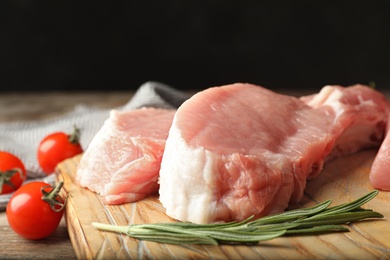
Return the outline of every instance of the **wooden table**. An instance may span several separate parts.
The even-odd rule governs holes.
[[[83,103],[89,106],[93,106],[101,108],[109,108],[119,106],[125,104],[132,96],[133,92],[118,92],[100,93],[96,92],[90,93],[81,92],[73,93],[51,92],[43,93],[0,93],[0,122],[23,120],[39,120],[56,116],[67,112],[73,109],[75,105]],[[0,259],[76,259],[76,255],[70,241],[64,218],[57,230],[52,235],[45,239],[37,241],[30,241],[22,238],[13,232],[8,224],[5,212],[0,212]]]
[[[91,93],[79,92],[73,93],[51,92],[43,93],[0,93],[0,122],[8,121],[27,120],[38,120],[55,116],[62,114],[73,109],[75,105],[82,103],[90,106],[94,106],[102,108],[109,108],[125,104],[132,96],[133,92],[95,92]],[[8,225],[5,213],[0,211],[0,259],[15,259],[76,259],[76,254],[71,244],[64,220],[54,234],[47,238],[39,241],[29,241],[22,238],[15,234]],[[390,92],[386,92],[386,96],[390,99]],[[293,94],[288,91],[284,93]],[[301,94],[294,92],[297,95]]]

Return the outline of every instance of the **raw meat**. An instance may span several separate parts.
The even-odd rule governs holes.
[[[370,178],[371,183],[374,188],[384,190],[390,190],[390,134],[389,132],[390,124],[388,123],[386,136],[371,167]],[[389,109],[390,112],[390,106]],[[389,123],[390,119],[389,117]]]
[[[390,151],[389,118],[385,121],[378,121],[384,126],[376,128],[379,132],[374,135],[369,135],[372,130],[372,123],[369,119],[365,122],[361,120],[362,113],[365,113],[366,118],[374,117],[380,115],[390,115],[390,104],[382,97],[377,94],[378,92],[369,91],[366,87],[359,85],[350,88],[332,87],[324,87],[322,91],[314,97],[304,97],[301,99],[314,108],[326,105],[334,106],[338,103],[341,105],[337,110],[344,119],[342,120],[349,121],[350,126],[347,131],[345,129],[343,134],[339,137],[333,150],[331,155],[336,156],[340,154],[353,153],[361,149],[360,144],[361,139],[366,138],[366,142],[368,146],[374,146],[383,140],[380,138],[383,129],[387,128],[387,133],[385,138],[380,147],[372,166],[369,178],[373,187],[377,189],[390,190],[390,177],[389,173],[390,165]],[[352,106],[346,104],[360,104]],[[333,102],[341,98],[339,102]],[[356,120],[356,117],[360,117],[360,120]],[[370,140],[374,142],[370,145]]]
[[[364,85],[355,85],[347,88],[339,86],[325,86],[318,94],[301,98],[307,105],[315,109],[324,108],[330,108],[334,111],[332,132],[337,138],[331,153],[327,159],[331,159],[340,155],[351,154],[365,148],[376,147],[382,143],[386,127],[388,120],[387,116],[389,113],[387,100],[382,94]]]
[[[160,199],[168,215],[178,220],[199,223],[207,223],[219,221],[243,220],[252,215],[259,217],[285,210],[289,204],[301,200],[307,179],[317,176],[322,169],[325,159],[352,152],[365,147],[378,146],[382,139],[387,120],[386,101],[383,95],[367,87],[355,86],[350,88],[326,87],[318,95],[305,97],[301,99],[276,93],[258,86],[240,83],[207,89],[198,93],[182,104],[176,113],[167,140],[160,171]]]
[[[99,131],[94,137],[82,157],[77,170],[76,177],[81,186],[85,187],[101,195],[105,203],[110,204],[118,204],[137,201],[154,192],[158,192],[158,175],[163,152],[170,125],[171,125],[175,110],[171,110],[148,108],[145,108],[136,110],[123,112],[114,110],[110,112],[110,116]]]

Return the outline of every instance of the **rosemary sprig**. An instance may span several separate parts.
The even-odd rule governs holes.
[[[252,244],[286,235],[313,234],[317,234],[331,232],[342,232],[349,231],[348,228],[342,225],[365,219],[378,218],[383,218],[383,215],[370,209],[364,209],[360,207],[371,200],[379,193],[375,190],[350,203],[346,203],[333,207],[329,207],[332,201],[329,200],[312,207],[301,209],[290,210],[282,213],[253,220],[253,216],[241,222],[236,222],[205,224],[197,224],[185,222],[142,224],[135,224],[127,226],[118,226],[93,222],[91,225],[100,230],[122,233],[134,238],[162,243],[179,244],[202,244],[217,245],[222,243],[243,244]]]

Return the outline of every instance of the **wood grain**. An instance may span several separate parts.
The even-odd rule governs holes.
[[[57,260],[69,260],[76,259],[76,255],[68,239],[68,232],[65,225],[60,225],[55,232],[46,238],[39,240],[27,240],[18,235],[8,226],[0,226],[0,259],[20,259],[43,260],[41,259],[50,260],[50,259]]]
[[[66,211],[66,218],[68,230],[72,244],[79,259],[121,259],[125,258],[130,259],[222,259],[326,259],[381,259],[390,258],[390,225],[389,221],[390,213],[390,193],[381,191],[376,197],[365,206],[378,211],[384,215],[385,219],[364,221],[347,225],[351,232],[305,236],[294,236],[278,238],[270,241],[266,241],[254,246],[230,245],[213,246],[193,245],[178,246],[137,240],[120,234],[99,231],[91,226],[91,222],[99,222],[117,225],[125,225],[136,223],[170,222],[174,221],[165,214],[156,194],[136,203],[132,203],[116,206],[105,205],[96,194],[79,186],[75,180],[74,176],[80,156],[62,162],[58,167],[60,173],[59,177],[65,180],[64,191],[70,195]],[[373,190],[367,178],[376,150],[368,150],[353,155],[340,158],[326,164],[324,169],[318,178],[309,182],[307,186],[304,199],[296,207],[311,206],[321,201],[332,199],[334,205],[351,201]]]

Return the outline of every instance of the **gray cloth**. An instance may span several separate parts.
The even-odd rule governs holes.
[[[81,133],[80,143],[82,147],[86,148],[94,136],[99,130],[104,122],[109,117],[109,113],[112,109],[123,110],[132,110],[144,107],[152,107],[172,109],[177,108],[189,97],[183,93],[162,83],[154,82],[146,82],[138,88],[131,100],[122,106],[109,109],[101,109],[88,107],[84,105],[78,105],[72,111],[57,117],[45,120],[22,122],[16,122],[0,123],[0,150],[7,151],[16,155],[22,160],[26,168],[28,178],[26,182],[42,179],[50,184],[54,184],[54,175],[46,176],[41,170],[37,162],[36,153],[39,143],[46,135],[57,131],[72,132],[74,124],[80,129]],[[9,200],[12,194],[0,195],[0,211],[4,211]]]

